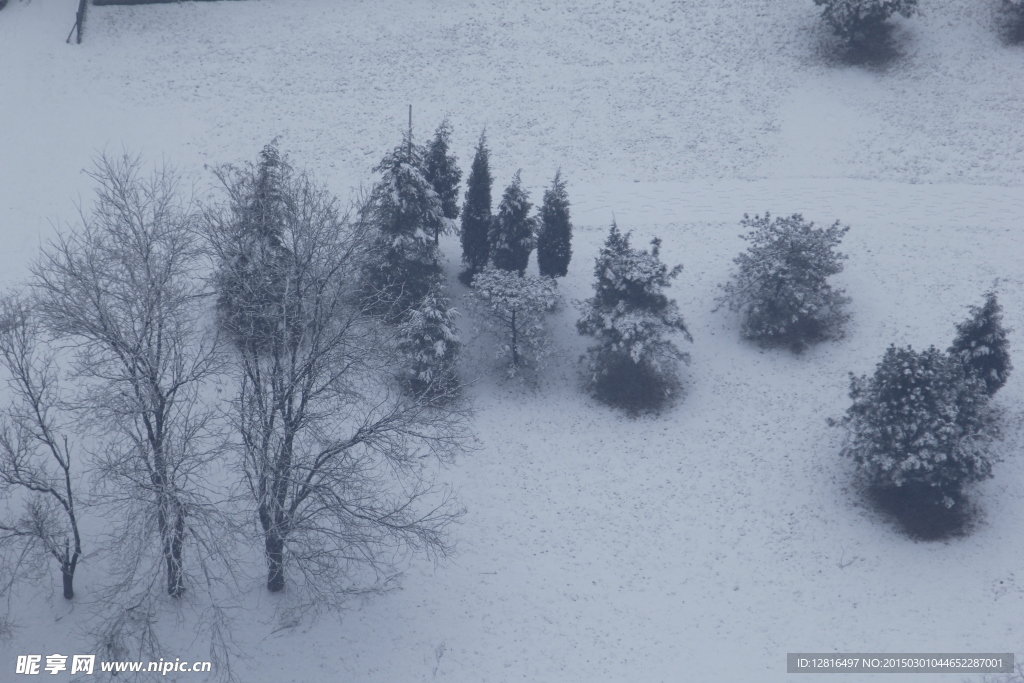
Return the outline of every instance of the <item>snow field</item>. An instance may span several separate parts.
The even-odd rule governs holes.
[[[639,247],[658,234],[665,263],[685,265],[672,289],[694,337],[680,402],[660,418],[629,419],[590,400],[578,390],[574,364],[587,343],[575,333],[572,303],[550,319],[557,356],[537,389],[502,382],[477,344],[469,364],[481,450],[448,471],[470,513],[458,530],[461,554],[448,566],[415,565],[399,591],[359,603],[342,616],[275,632],[274,601],[255,592],[238,636],[245,653],[237,673],[251,683],[302,681],[814,681],[783,673],[786,651],[1021,651],[1024,551],[1017,540],[1024,509],[1019,376],[1014,375],[996,399],[1006,410],[1005,462],[974,492],[985,516],[972,536],[944,543],[911,542],[862,504],[851,463],[838,460],[838,435],[824,423],[847,408],[847,372],[870,373],[888,343],[946,347],[969,306],[998,278],[1007,327],[1023,330],[1019,232],[1024,214],[1024,51],[1001,44],[993,27],[995,2],[932,0],[919,17],[895,22],[904,55],[885,69],[848,68],[827,61],[828,39],[810,2],[757,0],[708,2],[311,0],[296,5],[282,0],[91,8],[83,45],[66,46],[75,1],[13,0],[0,17],[0,82],[0,268],[7,283],[18,281],[53,221],[72,220],[75,194],[90,203],[91,183],[80,171],[97,150],[128,148],[180,164],[202,193],[212,179],[202,165],[250,160],[271,137],[341,196],[372,181],[369,170],[399,138],[410,102],[421,141],[450,113],[460,165],[467,174],[479,129],[487,127],[497,199],[518,167],[536,203],[559,165],[568,180],[576,228],[569,276],[558,285],[568,302],[590,296],[592,264],[613,216]],[[847,338],[795,356],[742,343],[735,314],[711,309],[742,242],[738,219],[764,210],[853,226],[842,249],[851,256],[837,281],[853,299]],[[68,652],[82,643],[81,616],[39,593],[24,596],[23,629],[0,649],[6,663],[18,652]],[[444,241],[456,306],[466,291],[457,284],[458,241]],[[180,632],[171,640],[200,659],[203,648]]]

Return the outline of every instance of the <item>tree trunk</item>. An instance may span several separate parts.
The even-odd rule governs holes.
[[[74,596],[73,584],[74,572],[74,564],[63,563],[61,568],[62,572],[63,588],[63,595],[66,600],[71,600]]]
[[[512,341],[511,345],[513,366],[518,368],[519,362],[519,357],[518,355],[517,340],[516,312],[513,308],[511,320],[512,336]]]
[[[279,592],[284,589],[285,583],[283,561],[284,541],[277,534],[271,533],[267,533],[265,537],[265,543],[268,567],[268,572],[267,587],[270,592]]]
[[[170,539],[165,551],[167,567],[168,593],[171,597],[177,598],[181,596],[185,590],[182,566],[182,556],[184,529],[184,516],[179,512],[175,517],[175,522],[173,535]]]

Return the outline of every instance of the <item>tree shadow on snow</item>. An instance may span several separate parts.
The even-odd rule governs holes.
[[[951,508],[943,505],[927,487],[913,487],[905,484],[903,487],[871,487],[866,494],[874,508],[880,512],[907,536],[917,541],[939,541],[966,537],[977,527],[980,517],[979,509],[962,495]]]

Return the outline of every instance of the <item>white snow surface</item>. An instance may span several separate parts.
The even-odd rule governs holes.
[[[488,130],[495,200],[519,167],[535,203],[559,166],[567,179],[575,230],[570,274],[558,286],[568,302],[590,297],[593,262],[613,216],[639,247],[660,235],[663,261],[685,267],[672,289],[694,338],[680,401],[662,416],[631,419],[584,396],[577,380],[577,359],[584,349],[571,304],[550,318],[556,358],[536,387],[508,381],[481,352],[466,357],[480,450],[446,472],[467,508],[456,558],[444,565],[412,565],[399,591],[355,603],[347,613],[279,630],[272,601],[255,586],[236,634],[243,652],[235,671],[247,683],[327,681],[832,681],[785,674],[786,652],[1024,652],[1024,463],[1021,459],[1024,361],[998,396],[1007,424],[995,478],[971,490],[983,514],[973,534],[943,543],[913,542],[867,507],[827,420],[848,407],[848,372],[870,373],[889,343],[947,347],[959,322],[997,277],[1007,326],[1024,331],[1024,241],[1024,49],[1000,41],[995,0],[930,0],[915,19],[894,21],[902,55],[883,68],[845,66],[828,59],[830,39],[811,0],[262,0],[89,8],[83,44],[65,44],[76,0],[13,0],[0,14],[0,268],[4,284],[17,283],[54,224],[75,220],[75,199],[91,204],[90,159],[100,151],[132,150],[177,164],[204,194],[213,182],[204,165],[251,160],[270,139],[342,197],[374,181],[370,170],[399,139],[412,103],[416,138],[424,141],[447,113],[464,174],[481,128]],[[853,298],[848,336],[797,356],[741,343],[735,314],[711,309],[740,249],[740,217],[766,211],[852,225],[842,248],[850,257],[836,281]],[[86,653],[82,617],[45,584],[14,596],[18,631],[0,646],[0,680],[13,680],[15,654]],[[174,656],[204,659],[202,644],[178,632]],[[458,238],[442,239],[451,276],[458,269]],[[956,675],[886,676],[886,681],[963,681]],[[92,569],[85,563],[77,588],[87,598]],[[199,674],[170,674],[161,681],[198,681]],[[451,280],[457,307],[468,290]]]

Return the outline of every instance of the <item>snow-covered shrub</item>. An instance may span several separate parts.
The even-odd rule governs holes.
[[[570,219],[569,204],[565,183],[558,170],[550,188],[545,191],[540,214],[540,227],[537,238],[537,259],[541,275],[552,277],[562,277],[566,275],[572,252],[571,247],[572,227]]]
[[[843,310],[849,299],[829,285],[827,278],[842,271],[842,262],[847,256],[835,251],[848,229],[837,222],[828,228],[815,228],[813,222],[806,222],[800,214],[772,219],[767,212],[763,217],[745,215],[741,225],[752,230],[742,238],[751,243],[746,253],[740,254],[734,261],[738,268],[731,281],[723,286],[724,292],[720,301],[743,315],[742,336],[765,345],[788,345],[798,352],[810,343],[841,336],[843,323],[849,318]]]
[[[923,352],[890,346],[872,377],[851,375],[850,396],[853,402],[846,414],[838,423],[847,428],[849,437],[841,453],[854,460],[873,486],[883,489],[898,489],[908,496],[927,494],[924,499],[950,507],[959,499],[964,485],[991,477],[993,460],[986,449],[997,433],[988,402],[984,381],[965,373],[963,363],[933,347]]]
[[[830,25],[834,32],[848,42],[853,43],[869,39],[877,35],[887,19],[896,13],[909,18],[917,11],[918,0],[815,0],[815,4],[824,7],[822,15],[825,21]]]
[[[1009,355],[1009,343],[1007,337],[1007,331],[1002,324],[1002,308],[998,303],[995,292],[988,292],[986,296],[984,305],[980,307],[970,306],[971,318],[957,325],[957,336],[948,351],[952,356],[961,360],[967,373],[985,382],[987,396],[992,396],[1005,384],[1012,367]]]
[[[391,320],[398,320],[424,297],[440,270],[439,252],[433,236],[454,230],[453,221],[445,216],[441,201],[430,182],[425,177],[422,150],[407,140],[385,157],[374,171],[381,174],[381,180],[373,187],[364,215],[377,231],[375,253],[366,270],[365,278],[367,302],[371,309],[385,313]]]
[[[398,346],[407,360],[404,381],[413,393],[437,395],[451,391],[456,383],[455,366],[461,346],[456,324],[457,311],[451,307],[450,301],[442,292],[439,278],[417,306],[408,311],[398,330]]]
[[[513,271],[507,271],[488,266],[474,278],[472,284],[476,301],[476,308],[485,327],[492,332],[498,341],[497,355],[510,360],[509,373],[513,377],[525,364],[538,364],[547,354],[547,338],[544,322],[544,314],[558,306],[559,298],[553,278],[522,276]]]
[[[660,240],[654,239],[650,252],[635,249],[629,244],[630,234],[622,235],[613,221],[607,240],[595,262],[595,296],[579,304],[582,314],[576,325],[580,334],[593,337],[596,343],[589,349],[588,378],[591,389],[600,400],[632,410],[658,408],[675,387],[677,362],[689,358],[669,338],[670,333],[679,331],[688,341],[692,341],[676,303],[664,294],[664,290],[681,271],[681,265],[669,270],[659,257]]]
[[[491,262],[498,269],[524,274],[535,243],[534,235],[536,219],[528,215],[532,206],[526,191],[522,186],[518,170],[512,182],[505,190],[489,234],[489,247]]]
[[[489,258],[489,233],[493,222],[492,209],[492,178],[489,168],[489,151],[486,144],[486,136],[482,133],[479,139],[467,184],[467,188],[462,211],[460,236],[462,249],[462,261],[466,270],[459,276],[466,284],[487,265]]]

